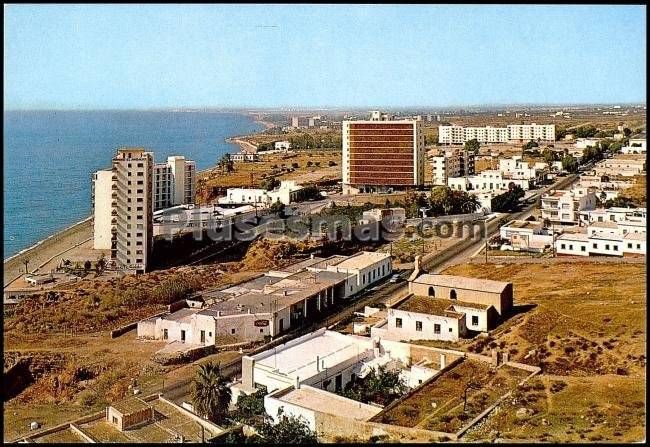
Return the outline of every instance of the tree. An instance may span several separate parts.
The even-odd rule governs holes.
[[[366,403],[373,402],[383,405],[387,405],[400,397],[407,391],[407,387],[397,370],[388,370],[384,365],[380,365],[377,369],[373,368],[365,377],[358,379],[354,382],[350,382],[340,394],[352,399]]]
[[[570,173],[576,173],[578,170],[578,163],[576,159],[571,155],[567,155],[563,157],[562,161],[562,165],[563,169]]]
[[[526,151],[531,149],[534,147],[539,147],[539,145],[536,141],[532,140],[528,141],[530,142],[525,143],[522,147],[523,151]]]
[[[555,152],[547,148],[545,148],[542,152],[542,156],[549,167],[549,170],[556,159]]]
[[[626,127],[623,129],[623,133],[626,138],[629,138],[632,134],[632,130]]]
[[[524,190],[519,186],[511,182],[508,191],[500,195],[494,197],[491,202],[492,211],[499,212],[511,212],[516,210],[519,205],[519,199],[525,195]]]
[[[106,261],[104,255],[105,254],[101,254],[97,260],[95,264],[95,269],[97,274],[99,275],[104,269],[106,265]]]
[[[89,260],[86,260],[84,263],[84,272],[87,273],[91,270],[92,264],[93,263]]]
[[[284,203],[280,202],[281,201],[276,201],[274,202],[273,202],[269,209],[271,213],[275,213],[282,217],[284,216],[285,207]]]
[[[317,443],[317,436],[309,427],[307,423],[302,417],[298,418],[291,415],[288,416],[280,413],[278,416],[279,420],[277,424],[273,424],[270,420],[265,421],[258,429],[259,435],[264,439],[264,443],[275,444],[302,444]]]
[[[217,166],[219,167],[223,174],[223,172],[225,172],[229,173],[233,171],[234,171],[234,163],[231,158],[229,153],[225,153],[220,159]]]
[[[280,183],[279,179],[278,181],[275,177],[271,177],[262,182],[262,188],[268,190],[266,191],[270,191],[274,189],[281,184]]]
[[[244,394],[240,394],[238,398],[233,416],[235,420],[253,425],[258,425],[264,422],[265,411],[264,404],[264,397],[267,393],[266,387],[264,387],[249,395]]]
[[[205,415],[211,421],[217,423],[221,421],[227,413],[228,408],[231,398],[231,391],[227,379],[221,374],[220,363],[209,362],[199,366],[195,377],[192,383],[191,394],[196,412],[200,415]]]
[[[478,152],[480,148],[480,144],[477,139],[472,139],[467,141],[464,145],[464,149],[469,151],[471,152],[478,153]]]

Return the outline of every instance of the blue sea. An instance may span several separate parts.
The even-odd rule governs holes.
[[[4,259],[61,230],[91,215],[91,176],[94,171],[110,167],[112,157],[119,146],[142,146],[155,152],[155,161],[165,161],[168,155],[183,155],[196,161],[198,171],[214,166],[224,153],[238,152],[238,147],[225,141],[229,137],[260,131],[264,127],[247,115],[230,113],[149,111],[4,111]]]

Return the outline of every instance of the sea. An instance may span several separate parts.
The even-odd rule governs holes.
[[[246,114],[213,112],[167,111],[4,111],[3,165],[4,183],[3,203],[4,213],[4,259],[73,224],[88,217],[92,213],[91,194],[91,176],[94,171],[110,167],[112,158],[118,148],[125,146],[141,146],[153,151],[156,162],[161,162],[171,155],[182,155],[196,162],[198,171],[215,165],[223,154],[238,152],[238,145],[225,142],[228,137],[248,134],[261,130],[265,127]]]

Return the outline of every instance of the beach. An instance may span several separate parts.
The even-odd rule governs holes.
[[[13,281],[25,271],[24,260],[29,259],[28,270],[31,272],[42,265],[50,262],[53,257],[64,256],[65,252],[92,238],[93,226],[93,221],[90,216],[82,221],[54,234],[32,246],[11,257],[4,260],[4,288]]]

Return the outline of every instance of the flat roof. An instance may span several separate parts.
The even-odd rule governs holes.
[[[295,263],[278,270],[276,270],[282,272],[295,273],[299,271],[318,263],[324,260],[326,258],[318,257],[309,258]]]
[[[388,253],[362,251],[355,255],[351,256],[347,259],[337,264],[337,268],[344,269],[359,269],[388,258],[390,258],[390,254]]]
[[[420,284],[434,285],[458,289],[481,291],[495,293],[501,293],[510,283],[491,280],[466,277],[452,275],[432,274],[420,274],[413,282]]]
[[[589,238],[587,234],[581,233],[564,233],[560,235],[559,235],[556,240],[570,240],[575,241],[588,242]]]
[[[129,414],[145,409],[152,407],[150,404],[136,397],[129,397],[129,398],[113,403],[110,406],[122,414]]]
[[[316,365],[316,358],[323,362],[326,368],[360,356],[372,348],[372,342],[370,338],[346,335],[331,331],[326,330],[315,332],[291,341],[285,344],[253,356],[257,364],[273,369],[279,373],[291,377],[298,377],[306,379],[315,375],[320,371]]]
[[[602,222],[594,222],[589,225],[590,227],[609,228],[617,228],[618,226],[619,225],[615,222],[606,221]]]
[[[280,401],[300,406],[301,407],[333,415],[344,415],[348,418],[365,422],[383,410],[381,408],[370,405],[337,395],[337,394],[306,385],[301,385],[299,389],[292,388],[287,392],[276,397]]]
[[[534,221],[517,220],[513,220],[502,226],[505,227],[516,228],[521,229],[538,227],[541,223]]]
[[[645,233],[628,233],[622,237],[626,240],[630,240],[645,241],[647,237]]]

